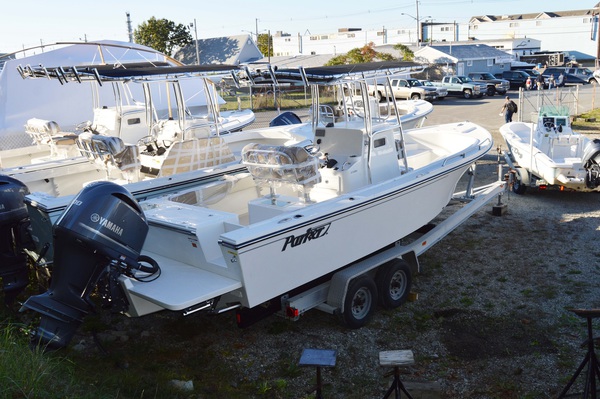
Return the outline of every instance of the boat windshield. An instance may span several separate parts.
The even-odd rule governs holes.
[[[543,105],[540,109],[539,115],[542,116],[563,116],[567,117],[570,115],[570,111],[568,106]]]

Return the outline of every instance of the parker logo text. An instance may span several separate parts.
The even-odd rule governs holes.
[[[282,252],[286,250],[289,246],[293,248],[309,241],[317,239],[322,237],[327,234],[330,227],[331,223],[329,223],[324,225],[316,227],[312,227],[307,230],[306,233],[297,236],[293,235],[286,237]]]

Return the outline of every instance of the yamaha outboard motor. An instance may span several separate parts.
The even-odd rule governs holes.
[[[29,220],[24,198],[29,192],[25,184],[11,177],[4,175],[0,175],[0,278],[2,278],[5,302],[8,306],[13,303],[15,298],[28,284],[28,272],[26,256],[22,250],[29,242],[27,229]]]
[[[600,184],[600,139],[595,139],[588,143],[584,149],[584,152],[582,158],[582,163],[586,171],[586,187],[592,189],[597,188]]]
[[[301,119],[294,113],[290,111],[285,111],[274,118],[270,121],[269,126],[270,127],[299,124],[302,123]]]
[[[42,315],[40,325],[34,333],[31,344],[40,344],[52,349],[58,349],[67,345],[86,315],[94,309],[90,296],[100,279],[107,276],[110,270],[116,267],[127,270],[144,268],[138,262],[140,258],[140,252],[148,231],[148,224],[141,208],[132,195],[125,188],[110,182],[103,181],[89,184],[77,195],[53,227],[54,251],[54,265],[50,288],[43,294],[30,297],[24,304],[22,309],[32,309]]]

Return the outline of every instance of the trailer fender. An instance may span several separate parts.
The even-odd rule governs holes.
[[[526,186],[530,185],[531,181],[530,180],[530,176],[529,172],[525,169],[521,167],[516,167],[515,170],[516,175],[515,177],[519,179],[522,184]]]
[[[363,274],[369,274],[374,277],[378,267],[396,257],[400,257],[407,262],[413,275],[419,272],[419,265],[417,256],[414,251],[409,251],[403,254],[396,254],[396,256],[384,256],[380,259],[376,255],[370,258],[341,270],[333,275],[331,281],[326,303],[333,308],[336,309],[335,313],[339,315],[343,314],[349,285],[352,280]]]

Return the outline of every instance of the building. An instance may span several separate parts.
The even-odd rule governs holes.
[[[189,65],[198,63],[197,54],[201,64],[222,64],[237,65],[257,61],[263,57],[255,43],[249,35],[236,35],[238,36],[221,37],[198,40],[184,47],[175,53],[173,58],[185,64]],[[196,42],[198,47],[198,52],[196,52]]]
[[[450,44],[438,44],[422,47],[415,52],[415,62],[428,65],[436,64],[441,66],[446,74],[466,75],[471,72],[483,72],[500,73],[504,70],[510,70],[511,64],[513,57],[505,52],[490,46],[481,44]]]
[[[534,13],[530,14],[490,15],[472,17],[467,24],[453,22],[443,23],[425,20],[420,24],[418,33],[417,27],[385,28],[374,30],[363,30],[359,28],[345,28],[333,33],[313,35],[308,32],[294,35],[278,32],[273,37],[273,49],[276,56],[314,55],[325,54],[339,54],[372,43],[376,46],[398,44],[417,45],[417,38],[421,37],[421,43],[434,44],[442,42],[459,42],[474,41],[492,46],[518,56],[527,52],[546,51],[567,51],[579,60],[597,59],[600,48],[598,33],[600,3],[591,8],[578,10]]]
[[[568,52],[579,55],[581,59],[598,59],[599,51],[598,29],[599,23],[600,2],[592,8],[579,10],[548,12],[542,11],[538,13],[528,14],[488,15],[471,18],[468,27],[468,39],[487,42],[492,40],[504,38],[513,39],[535,38],[541,42],[541,51],[550,52]]]

